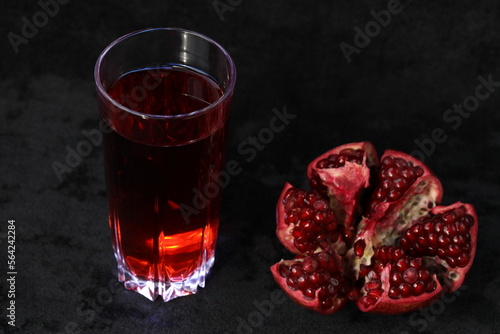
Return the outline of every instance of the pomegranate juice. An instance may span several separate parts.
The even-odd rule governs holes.
[[[127,115],[122,112],[107,113],[105,118],[111,129],[104,137],[106,176],[108,185],[109,223],[112,231],[115,254],[118,262],[120,280],[125,282],[125,287],[139,292],[151,299],[161,296],[166,300],[195,292],[197,286],[204,286],[204,280],[213,262],[219,219],[220,195],[222,189],[202,203],[193,204],[197,189],[202,192],[205,186],[216,178],[223,162],[226,136],[224,107],[211,117],[194,117],[180,121],[165,121],[159,117],[148,118],[149,115],[184,115],[205,108],[220,99],[222,91],[215,81],[202,73],[180,66],[145,69],[129,72],[121,77],[106,90],[111,98],[127,108],[145,115]]]

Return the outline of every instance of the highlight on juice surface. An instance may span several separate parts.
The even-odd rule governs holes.
[[[94,70],[101,117],[110,129],[104,133],[104,151],[110,228],[112,233],[112,242],[118,265],[118,279],[124,283],[126,289],[136,291],[152,300],[160,296],[165,301],[181,296],[195,293],[198,286],[204,287],[206,276],[213,264],[217,237],[222,189],[203,197],[203,203],[199,203],[196,196],[215,180],[223,168],[227,133],[227,124],[236,77],[236,69],[230,55],[216,42],[198,33],[176,28],[158,28],[138,31],[120,38],[108,46],[99,57]]]

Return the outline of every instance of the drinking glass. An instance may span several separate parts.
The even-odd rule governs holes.
[[[94,72],[102,126],[110,228],[112,233],[112,243],[118,266],[118,278],[128,290],[133,290],[152,300],[160,296],[165,302],[180,296],[196,293],[198,286],[204,287],[206,277],[213,264],[218,230],[222,188],[218,178],[223,170],[228,119],[236,78],[235,65],[229,54],[218,43],[199,33],[177,28],[154,28],[134,32],[117,39],[104,49],[97,61]]]

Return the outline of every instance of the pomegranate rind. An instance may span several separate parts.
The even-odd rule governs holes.
[[[353,226],[357,217],[360,212],[359,201],[362,193],[364,189],[369,187],[370,183],[370,168],[378,166],[378,158],[374,146],[369,142],[358,142],[342,145],[324,153],[310,163],[308,167],[307,173],[309,180],[313,180],[315,173],[319,177],[323,185],[327,188],[330,205],[336,212],[339,223],[344,224],[347,230]],[[317,168],[317,163],[332,154],[337,154],[345,149],[362,149],[364,152],[363,160],[361,165],[352,162],[346,161],[344,167],[332,168]]]
[[[289,189],[293,188],[292,184],[286,183],[280,195],[279,199],[277,203],[276,212],[276,221],[277,223],[276,234],[282,245],[288,250],[293,253],[298,255],[302,253],[295,247],[294,243],[294,239],[292,235],[293,229],[296,226],[293,224],[287,225],[285,222],[285,215],[286,215],[283,203],[286,194]]]
[[[286,279],[281,276],[279,272],[279,268],[281,264],[290,265],[297,262],[296,260],[281,260],[281,261],[273,265],[270,269],[274,279],[280,287],[293,301],[299,305],[316,312],[326,315],[332,314],[338,311],[343,308],[348,301],[348,298],[335,298],[334,303],[332,307],[326,310],[321,308],[319,304],[319,300],[316,298],[309,300],[305,298],[300,290],[295,290],[290,289],[286,283]]]
[[[432,276],[436,284],[436,289],[430,293],[423,293],[422,295],[405,298],[394,299],[389,297],[388,293],[390,285],[389,278],[391,270],[391,264],[387,264],[384,268],[381,274],[382,287],[384,291],[378,301],[373,306],[365,307],[358,299],[357,306],[361,311],[369,313],[389,315],[401,314],[411,312],[428,306],[433,301],[440,298],[443,291],[443,289],[435,275]],[[364,295],[366,292],[362,290]]]

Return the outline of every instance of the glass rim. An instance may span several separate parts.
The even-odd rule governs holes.
[[[165,120],[174,119],[186,119],[191,118],[208,113],[210,110],[214,109],[228,99],[229,96],[232,96],[234,90],[236,79],[236,68],[233,60],[227,51],[218,43],[205,35],[187,29],[172,27],[164,27],[162,28],[148,28],[137,30],[122,36],[116,39],[112,42],[102,51],[97,60],[94,69],[94,80],[99,94],[116,107],[122,110],[140,117],[144,119],[161,119]],[[229,74],[230,78],[228,86],[220,98],[216,101],[201,109],[196,110],[186,114],[170,115],[157,115],[142,113],[136,110],[129,108],[115,100],[107,93],[100,78],[101,65],[104,58],[112,48],[128,38],[151,31],[158,31],[161,30],[165,30],[188,33],[203,39],[214,45],[221,50],[229,64]]]

